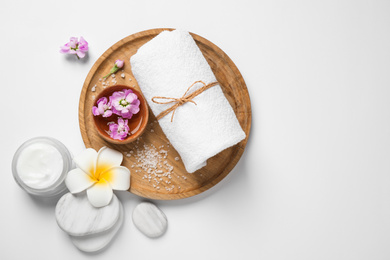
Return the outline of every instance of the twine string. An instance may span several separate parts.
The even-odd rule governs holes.
[[[206,84],[202,81],[195,81],[186,91],[182,97],[180,98],[164,97],[160,96],[156,96],[152,98],[152,101],[157,104],[166,104],[175,103],[174,105],[167,109],[161,112],[157,117],[158,120],[165,116],[171,112],[172,112],[171,121],[172,123],[175,112],[177,108],[182,105],[188,102],[190,102],[196,105],[197,105],[195,101],[193,101],[193,98],[197,96],[206,90],[218,84],[218,82],[214,82],[209,84]],[[202,87],[187,95],[187,94],[193,86],[198,83],[200,83],[204,86]]]

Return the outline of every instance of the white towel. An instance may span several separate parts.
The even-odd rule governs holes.
[[[192,100],[198,105],[188,102],[178,107],[171,123],[171,113],[160,119],[159,123],[163,131],[171,143],[180,155],[188,173],[192,173],[206,165],[207,160],[227,148],[234,145],[243,140],[246,136],[241,127],[232,108],[218,84],[201,93]],[[177,30],[173,31],[164,31],[141,47],[136,54],[131,57],[130,61],[133,74],[155,117],[174,104],[155,104],[151,99],[156,96],[173,97],[178,98],[182,97],[190,85],[200,80],[207,84],[217,81],[209,65],[190,34],[185,31]],[[190,93],[203,86],[197,83],[189,92]]]

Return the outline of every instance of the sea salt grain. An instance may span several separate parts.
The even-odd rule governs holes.
[[[157,149],[153,144],[148,145],[144,144],[141,148],[137,149],[135,153],[131,149],[130,153],[134,155],[135,161],[131,167],[132,168],[136,167],[141,170],[136,170],[136,172],[141,172],[142,169],[146,173],[142,179],[149,182],[156,190],[160,189],[160,184],[164,183],[171,184],[172,175],[174,167],[168,163],[166,159],[168,151],[161,149],[161,147]],[[171,191],[175,188],[170,187],[167,191]]]
[[[123,78],[125,78],[125,73],[122,73],[121,76]]]

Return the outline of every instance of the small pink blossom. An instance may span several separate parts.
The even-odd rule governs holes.
[[[110,105],[111,103],[113,113],[114,113],[125,118],[130,119],[133,115],[138,113],[140,109],[139,107],[140,105],[140,101],[137,96],[137,95],[133,93],[130,89],[125,89],[122,91],[117,91],[113,93],[110,97]]]
[[[112,122],[109,126],[109,133],[111,138],[118,140],[123,140],[128,136],[129,132],[128,120],[123,120],[123,118],[119,117],[118,120],[118,124]]]
[[[120,69],[123,68],[124,64],[124,61],[119,59],[115,61],[115,65]]]
[[[101,97],[97,102],[97,106],[93,106],[92,111],[94,116],[102,115],[104,117],[109,117],[112,115],[111,106],[110,102],[107,103],[107,98],[105,97]]]
[[[107,75],[102,78],[106,78],[112,74],[116,73],[119,69],[123,68],[124,64],[124,61],[119,59],[117,60],[116,60],[114,65],[113,67]]]
[[[71,37],[69,42],[65,44],[66,45],[60,47],[60,53],[74,54],[76,55],[78,59],[83,58],[84,58],[88,50],[88,42],[82,37],[80,37],[80,41],[79,42],[77,37]]]

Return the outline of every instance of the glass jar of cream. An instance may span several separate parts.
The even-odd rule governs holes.
[[[73,167],[72,158],[67,148],[60,142],[54,138],[46,137],[37,137],[27,141],[20,146],[13,157],[12,166],[13,175],[17,183],[27,192],[34,195],[46,197],[51,197],[61,194],[67,189],[64,181],[67,174]]]

